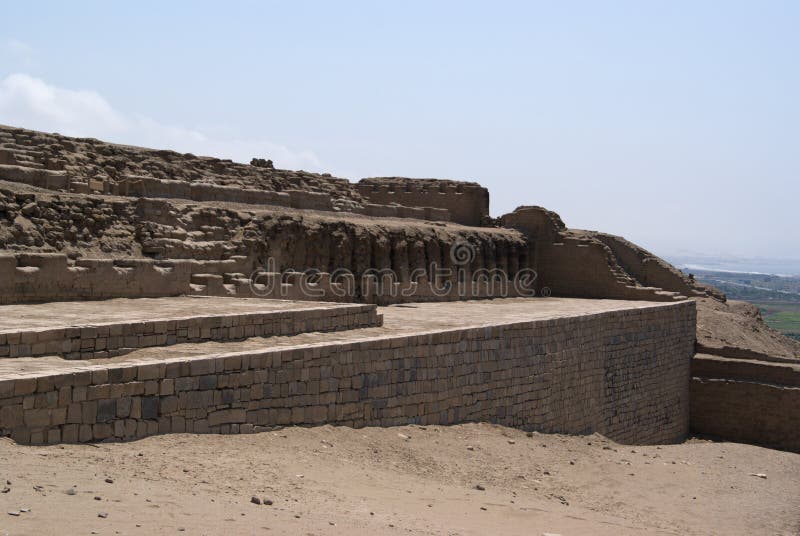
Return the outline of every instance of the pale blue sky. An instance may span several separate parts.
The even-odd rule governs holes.
[[[664,256],[685,252],[725,255],[800,258],[800,58],[800,2],[394,2],[25,2],[4,3],[0,36],[0,123],[247,160],[252,156],[271,156],[279,166],[324,171],[355,180],[366,176],[395,175],[476,180],[491,189],[493,214],[499,215],[521,204],[540,204],[560,213],[568,225],[621,234]]]

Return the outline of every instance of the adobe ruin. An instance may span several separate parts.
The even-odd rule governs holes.
[[[726,301],[716,289],[702,287],[666,262],[618,236],[567,228],[557,214],[537,206],[525,206],[494,220],[489,213],[489,191],[475,183],[393,177],[364,179],[356,183],[329,175],[276,169],[264,158],[248,164],[0,126],[0,312],[0,433],[26,444],[130,439],[166,432],[249,432],[282,425],[332,423],[354,426],[487,420],[530,429],[576,433],[599,431],[621,442],[677,441],[690,431],[690,412],[697,423],[711,405],[705,390],[753,383],[730,375],[725,365],[691,379],[695,346],[695,303]],[[800,437],[778,422],[750,439],[800,449]],[[695,431],[715,431],[703,423]]]

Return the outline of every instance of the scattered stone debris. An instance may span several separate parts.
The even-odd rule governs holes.
[[[250,164],[251,166],[268,169],[274,169],[274,165],[272,160],[270,159],[256,158],[252,158]]]

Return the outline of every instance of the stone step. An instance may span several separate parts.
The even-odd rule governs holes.
[[[239,340],[252,337],[286,336],[309,332],[336,331],[379,326],[382,322],[375,305],[296,302],[276,300],[185,297],[145,299],[122,299],[88,302],[63,302],[24,306],[12,305],[0,307],[0,358],[59,356],[68,359],[91,359],[112,357],[126,353],[133,349],[190,342]]]

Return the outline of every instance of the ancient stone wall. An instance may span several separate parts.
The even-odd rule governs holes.
[[[463,184],[444,181],[434,189],[442,191],[438,201],[449,199],[444,206],[411,204],[414,200],[409,196],[406,206],[370,202],[360,195],[357,188],[347,180],[322,174],[274,169],[260,165],[243,165],[227,160],[105,143],[97,140],[74,138],[0,126],[0,179],[45,189],[86,195],[101,194],[120,196],[176,199],[205,202],[237,203],[264,206],[277,206],[306,210],[349,212],[376,217],[409,218],[424,220],[451,221],[449,206],[457,209],[460,222],[473,221],[480,223],[483,210],[488,216],[488,192],[476,185],[467,184],[468,189],[477,188],[485,194],[485,209],[471,202],[468,206],[463,203],[470,195],[465,195]],[[475,207],[477,216],[466,214]]]
[[[0,304],[37,303],[52,301],[94,300],[116,298],[134,298],[191,295],[319,301],[376,303],[381,305],[419,301],[453,301],[484,298],[532,296],[531,287],[526,280],[489,278],[481,275],[483,271],[455,271],[448,277],[429,278],[424,272],[403,275],[390,270],[359,274],[315,271],[269,271],[260,269],[251,258],[238,256],[222,261],[200,261],[185,259],[160,260],[144,259],[96,259],[80,258],[72,262],[63,254],[24,253],[15,255],[0,255]],[[461,273],[465,280],[458,281]]]
[[[351,201],[341,198],[332,198],[329,194],[290,189],[279,191],[267,191],[229,186],[125,175],[113,180],[106,178],[89,180],[85,182],[72,180],[65,172],[0,164],[0,180],[19,183],[44,189],[88,195],[102,194],[127,197],[186,200],[204,202],[234,203],[264,206],[278,206],[303,210],[336,211],[385,218],[406,218],[435,221],[451,221],[450,212],[445,208],[384,205]]]
[[[504,227],[517,229],[524,233],[531,243],[538,278],[537,282],[539,289],[557,296],[630,299],[668,299],[656,293],[656,289],[643,290],[636,288],[635,283],[623,270],[616,266],[613,256],[608,248],[598,241],[574,234],[567,229],[557,214],[540,207],[520,207],[512,213],[501,216],[501,222]]]
[[[712,287],[701,286],[669,263],[625,239],[621,237],[592,231],[590,235],[598,239],[610,248],[620,265],[643,286],[656,287],[669,291],[676,292],[686,296],[705,296],[711,293],[718,299],[725,299],[724,294]]]
[[[224,261],[201,261],[185,260],[155,261],[148,259],[78,259],[71,265],[67,256],[60,254],[19,254],[15,255],[0,255],[0,304],[89,299],[127,298],[172,296],[192,293],[191,281],[193,274],[207,274],[238,273],[246,264],[246,259],[235,258]]]
[[[685,298],[681,291],[691,291],[692,295],[707,295],[704,290],[674,273],[674,269],[663,261],[647,260],[637,257],[638,253],[623,239],[609,235],[604,235],[614,248],[610,247],[593,232],[567,229],[558,215],[541,207],[520,207],[500,218],[504,227],[520,230],[528,238],[537,273],[539,290],[545,289],[553,295],[590,298],[638,299],[657,301],[671,301]],[[615,251],[620,253],[622,260],[616,256]],[[641,276],[645,281],[640,281],[636,276]]]
[[[790,387],[752,381],[739,381],[723,379],[695,378],[691,383],[691,427],[694,432],[720,437],[726,440],[760,444],[776,448],[800,452],[800,414],[797,410],[800,405],[800,387]]]
[[[100,195],[52,194],[39,191],[19,192],[0,187],[0,247],[7,251],[0,265],[0,286],[7,292],[0,297],[2,303],[67,299],[100,299],[112,297],[166,296],[195,292],[191,284],[217,288],[210,294],[243,294],[248,279],[257,269],[271,273],[317,271],[325,284],[325,274],[348,272],[359,282],[366,272],[391,272],[395,283],[407,289],[415,283],[420,288],[409,290],[421,300],[437,299],[435,294],[426,290],[436,279],[433,267],[462,270],[470,275],[480,270],[500,270],[512,279],[532,261],[525,238],[517,231],[404,221],[263,210],[238,210],[203,204],[182,203],[171,199],[130,198]],[[468,259],[454,268],[452,250],[460,245],[468,249]],[[360,300],[366,294],[357,288],[351,297]],[[297,293],[290,293],[292,299],[305,299]],[[406,295],[401,301],[411,301],[414,297]],[[465,297],[483,295],[469,292]]]
[[[48,443],[130,439],[167,432],[244,433],[279,425],[337,424],[356,427],[418,424],[447,424],[478,420],[549,432],[576,433],[600,432],[615,440],[630,443],[656,443],[680,440],[688,431],[689,406],[688,387],[690,358],[693,352],[695,313],[692,301],[667,305],[468,329],[273,348],[228,355],[167,359],[158,362],[78,364],[57,374],[26,372],[0,381],[0,433],[23,443]]]
[[[361,179],[356,186],[360,195],[372,203],[383,205],[397,204],[407,207],[432,207],[445,210],[449,213],[450,221],[471,226],[485,225],[489,218],[489,195],[488,190],[476,183],[429,179],[410,179],[395,177]]]
[[[788,359],[784,362],[737,359],[703,354],[697,354],[692,361],[691,408],[691,428],[696,433],[721,437],[727,440],[754,443],[776,448],[800,452],[800,414],[797,410],[800,405],[800,362]]]
[[[17,128],[0,126],[0,165],[21,168],[16,170],[3,168],[5,172],[18,175],[23,183],[26,177],[54,177],[60,190],[70,184],[79,193],[102,192],[108,188],[125,188],[144,178],[162,181],[175,181],[213,186],[226,186],[234,189],[267,192],[280,192],[291,190],[322,194],[331,199],[342,199],[357,202],[361,200],[350,181],[328,175],[241,164],[220,158],[203,157],[166,150],[156,150],[108,143],[88,138],[74,138]],[[147,182],[152,189],[164,187],[155,182]]]
[[[58,356],[68,359],[102,359],[119,356],[139,348],[211,341],[231,341],[254,337],[288,336],[300,333],[355,329],[380,325],[381,321],[374,305],[350,305],[335,309],[295,309],[284,311],[206,315],[193,315],[193,310],[186,311],[183,318],[174,318],[163,320],[98,322],[80,327],[61,327],[0,331],[0,358]]]

